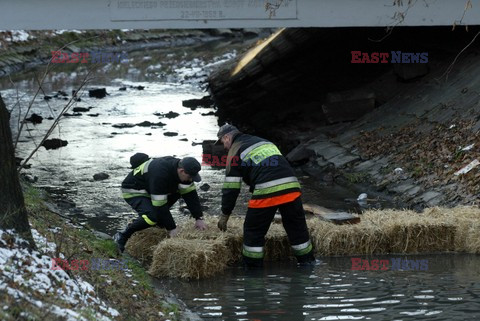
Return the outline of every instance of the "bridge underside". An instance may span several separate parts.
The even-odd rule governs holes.
[[[0,4],[0,28],[9,30],[18,29],[39,30],[46,29],[165,29],[239,28],[306,27],[374,27],[475,25],[480,23],[480,0],[442,0],[430,1],[408,0],[372,0],[368,1],[348,0],[167,0],[89,0],[75,1],[45,0],[40,2],[36,0],[3,0]]]
[[[458,68],[448,69],[455,58],[480,30],[480,27],[471,27],[469,31],[459,27],[454,31],[449,27],[405,27],[394,29],[392,33],[386,33],[385,28],[293,28],[283,29],[239,59],[212,74],[209,79],[209,90],[219,109],[217,113],[220,123],[227,121],[276,141],[280,141],[284,150],[291,150],[298,142],[288,129],[293,123],[297,133],[301,127],[308,133],[321,126],[351,122],[396,98],[401,91],[414,90],[423,83],[436,84],[445,80],[446,73],[457,74]],[[371,53],[385,53],[388,57],[384,63],[359,58],[362,63],[351,63],[354,58],[352,52],[361,52],[371,57]],[[395,61],[392,53],[425,54],[425,62]],[[463,61],[467,56],[478,55],[479,45],[473,42],[458,60]]]

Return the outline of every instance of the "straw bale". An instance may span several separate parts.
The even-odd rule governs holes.
[[[361,223],[352,225],[347,224],[343,225],[338,225],[325,221],[312,219],[308,222],[310,229],[310,233],[315,252],[320,255],[346,255],[363,254],[386,253],[388,249],[388,244],[382,230],[378,227],[367,222],[362,221]]]
[[[425,215],[441,219],[455,225],[456,229],[455,234],[455,249],[457,252],[480,253],[480,234],[478,228],[480,224],[480,208],[473,206],[459,206],[452,208],[447,208],[437,207],[429,208],[424,211]]]
[[[167,231],[164,229],[155,227],[151,227],[144,230],[134,233],[129,239],[126,245],[126,252],[147,266],[151,263],[154,249],[161,241],[167,238]]]
[[[228,264],[233,264],[242,260],[243,236],[243,231],[244,217],[232,215],[228,222],[228,228],[226,232],[221,232],[217,227],[218,217],[206,217],[205,222],[209,228],[205,231],[201,231],[195,230],[193,224],[186,224],[182,225],[178,237],[183,239],[212,240],[218,240],[224,244],[229,250]],[[281,224],[272,223],[265,237],[266,241],[265,246],[265,261],[277,261],[284,260],[293,255],[285,230]]]
[[[179,235],[180,238],[189,239],[204,239],[217,240],[225,245],[229,251],[227,259],[228,264],[232,264],[241,260],[242,247],[243,241],[243,226],[244,218],[236,215],[231,215],[231,216],[228,222],[228,228],[226,232],[220,231],[217,227],[218,217],[214,217],[210,216],[205,218],[205,221],[208,227],[207,231],[197,231],[192,227],[182,228],[182,231]]]
[[[367,211],[364,216],[365,220],[380,227],[384,233],[385,237],[389,244],[388,253],[399,253],[403,254],[410,253],[423,253],[428,252],[451,251],[455,250],[455,239],[456,227],[451,220],[447,220],[443,217],[436,215],[427,215],[408,210],[384,210],[380,211]]]
[[[480,220],[469,219],[471,220],[463,220],[457,225],[456,241],[455,245],[458,252],[464,252],[476,254],[480,253]]]
[[[281,224],[272,223],[265,237],[265,244],[264,251],[265,255],[264,260],[267,261],[282,261],[290,259],[293,259],[293,252],[290,245],[286,232]]]
[[[436,207],[428,208],[424,210],[424,215],[431,217],[442,218],[448,220],[453,220],[456,222],[466,220],[480,220],[480,208],[472,206],[459,206],[452,208]]]
[[[373,210],[364,212],[360,224],[338,225],[312,217],[306,220],[316,255],[362,255],[396,253],[402,254],[447,251],[454,250],[458,252],[480,253],[480,209],[475,207],[459,207],[451,209],[437,207],[427,209],[422,213],[406,210]],[[157,277],[170,277],[188,279],[197,279],[210,277],[222,272],[228,264],[239,262],[242,258],[244,217],[232,215],[228,223],[228,229],[225,233],[217,229],[218,216],[205,216],[208,227],[207,231],[196,231],[191,220],[182,223],[178,237],[171,239],[167,238],[167,233],[164,229],[150,228],[134,234],[127,244],[127,252],[147,265],[151,262],[149,273]],[[294,257],[285,231],[282,224],[272,223],[265,239],[265,261],[279,261]]]
[[[203,231],[197,230],[194,225],[194,219],[190,220],[180,223],[178,227],[179,231],[178,238],[186,239],[190,240],[194,239],[203,240],[214,240],[220,237],[222,233],[217,227],[218,218],[210,216],[204,215],[204,221],[207,225],[207,229]]]
[[[447,251],[451,251],[455,250],[455,237],[456,227],[450,224],[435,222],[430,222],[426,224],[409,222],[405,224],[394,224],[387,226],[384,232],[389,242],[389,253],[398,253],[403,254],[412,253],[427,253]]]
[[[229,251],[221,240],[214,241],[210,240],[189,240],[177,238],[173,238],[164,240],[155,248],[152,263],[148,272],[153,276],[158,277],[167,277],[187,279],[198,279],[211,277],[223,272],[226,267]]]

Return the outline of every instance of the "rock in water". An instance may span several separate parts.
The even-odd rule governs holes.
[[[48,150],[53,149],[57,149],[68,145],[68,141],[55,138],[53,139],[48,139],[43,142],[42,146],[43,146]]]
[[[93,175],[94,180],[97,181],[104,180],[109,178],[109,175],[105,173],[98,173]]]
[[[103,98],[107,95],[106,88],[102,88],[98,89],[95,89],[89,90],[89,97],[102,98]]]

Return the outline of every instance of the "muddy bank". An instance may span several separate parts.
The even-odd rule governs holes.
[[[325,183],[333,181],[364,185],[369,198],[375,198],[377,193],[385,195],[401,206],[419,209],[429,206],[444,205],[448,206],[478,204],[480,172],[477,166],[467,173],[455,174],[480,156],[480,148],[476,143],[480,126],[479,83],[479,45],[475,42],[452,63],[455,58],[472,39],[478,30],[431,28],[396,28],[388,37],[383,30],[372,28],[338,29],[289,29],[271,38],[251,56],[241,57],[213,73],[209,79],[210,91],[218,107],[220,122],[229,121],[248,131],[275,141],[293,164],[303,173]],[[386,53],[393,52],[427,54],[424,63],[392,63],[392,57],[385,63],[352,63],[352,51]]]

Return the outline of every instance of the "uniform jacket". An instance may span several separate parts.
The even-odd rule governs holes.
[[[272,198],[287,194],[295,198],[300,196],[300,185],[289,163],[274,144],[269,141],[262,138],[250,135],[240,133],[233,137],[233,141],[227,157],[227,162],[226,175],[222,190],[222,212],[229,215],[233,210],[240,191],[242,181],[249,185],[252,193],[252,198],[249,203],[249,207],[267,207]]]
[[[182,183],[178,176],[177,169],[180,159],[168,156],[159,158],[150,159],[134,169],[129,173],[122,183],[122,195],[124,198],[139,197],[146,197],[150,198],[154,209],[153,217],[159,218],[167,230],[173,230],[176,226],[168,207],[168,195],[179,193],[185,201],[193,217],[197,219],[202,217],[202,212],[201,207],[194,183]],[[159,222],[151,222],[155,224]]]

